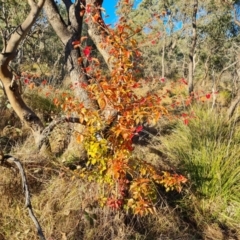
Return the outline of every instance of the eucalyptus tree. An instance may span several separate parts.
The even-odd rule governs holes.
[[[194,66],[195,52],[197,43],[196,38],[197,37],[195,25],[196,27],[197,0],[194,4],[189,4],[189,1],[172,1],[168,0],[164,1],[148,0],[143,0],[137,9],[132,10],[132,17],[134,24],[140,25],[145,30],[142,34],[142,38],[152,40],[146,40],[147,44],[143,45],[142,49],[145,55],[150,55],[147,59],[149,68],[148,72],[154,72],[163,77],[165,76],[171,76],[175,73],[179,73],[183,75],[186,71],[181,69],[187,64],[192,64],[188,68],[189,81],[192,82]],[[191,21],[195,21],[193,25]],[[160,71],[159,65],[161,65],[161,69]],[[192,20],[193,16],[196,18]],[[189,56],[189,62],[187,59]]]
[[[141,26],[145,30],[138,36],[146,41],[140,47],[144,54],[147,63],[147,75],[152,74],[170,77],[175,75],[179,77],[188,78],[188,91],[192,92],[195,82],[202,79],[210,79],[214,71],[216,80],[221,78],[223,72],[232,70],[235,65],[233,64],[236,60],[236,52],[233,46],[238,46],[239,30],[239,15],[239,1],[202,1],[198,0],[188,1],[183,0],[173,1],[167,0],[163,1],[149,0],[143,0],[137,8],[132,10],[131,17],[133,24]],[[154,34],[158,37],[153,38]],[[233,67],[227,68],[231,65]]]
[[[45,0],[39,0],[36,4],[36,2],[32,0],[28,0],[29,9],[29,13],[23,22],[14,29],[10,34],[7,39],[3,38],[4,43],[2,51],[0,57],[0,78],[8,99],[12,106],[14,110],[21,120],[24,123],[31,128],[35,136],[36,142],[39,141],[39,135],[43,128],[43,124],[34,112],[26,105],[21,96],[21,93],[19,85],[14,76],[12,72],[9,68],[9,63],[15,58],[17,53],[17,49],[22,40],[24,40],[27,34],[35,22],[41,11],[44,4]]]

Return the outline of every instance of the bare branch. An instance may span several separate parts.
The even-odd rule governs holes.
[[[191,95],[193,91],[194,87],[194,56],[196,52],[197,38],[198,38],[197,31],[197,18],[198,4],[198,0],[194,0],[193,10],[192,17],[192,34],[191,45],[189,55],[189,64],[188,89],[189,95]]]
[[[21,163],[19,160],[9,155],[3,155],[3,154],[0,150],[0,162],[2,166],[7,167],[7,168],[12,167],[13,164],[15,164],[19,170],[21,177],[23,190],[25,194],[25,205],[28,210],[30,218],[31,218],[35,225],[37,229],[37,232],[41,240],[46,240],[45,235],[44,237],[43,231],[33,211],[30,196],[30,192],[28,186],[25,172]]]
[[[86,125],[86,121],[81,121],[81,119],[80,118],[70,117],[64,117],[57,119],[53,121],[42,131],[41,135],[41,139],[38,143],[38,149],[40,150],[41,148],[46,142],[49,136],[56,126],[62,123],[68,122],[69,123],[76,123],[84,125]]]
[[[217,84],[218,86],[218,82],[219,83],[224,72],[230,68],[238,63],[240,61],[236,61],[234,62],[228,66],[223,69],[222,70],[219,75],[218,77]]]
[[[82,7],[80,5],[80,1],[78,0],[76,0],[76,2],[70,6],[68,13],[69,15],[69,22],[72,28],[72,30],[79,33],[79,35],[81,35],[82,25],[83,18],[84,17],[80,16],[80,12],[82,9]]]
[[[28,0],[28,4],[29,4],[31,8],[34,7],[35,3],[33,0]]]
[[[0,35],[1,33],[3,43],[3,47],[4,51],[5,51],[7,43],[6,36],[6,34],[2,28],[0,28]]]

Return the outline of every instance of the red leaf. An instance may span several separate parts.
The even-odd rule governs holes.
[[[83,88],[86,88],[88,86],[87,83],[82,82],[81,84],[80,82],[80,86]],[[76,82],[76,84],[77,84],[77,83]]]
[[[211,95],[210,93],[208,94],[206,94],[206,98],[209,99],[210,99]]]
[[[131,142],[128,142],[126,145],[126,146],[129,151],[133,151],[134,149],[134,147],[133,147]]]
[[[29,79],[24,79],[24,83],[27,84],[29,84]]]
[[[146,102],[146,98],[142,97],[139,102],[140,104],[144,104]]]
[[[132,133],[130,136],[131,141],[132,139],[132,138],[136,135]]]
[[[139,83],[134,83],[132,86],[132,88],[137,88],[141,86],[141,84]]]
[[[87,46],[83,49],[83,53],[88,59],[90,56],[91,50],[91,46]]]
[[[183,78],[180,80],[183,84],[188,85],[188,82]]]
[[[89,3],[86,7],[86,12],[89,13],[91,12],[91,5]]]
[[[42,84],[45,85],[47,84],[47,80],[46,79],[42,81]]]
[[[142,55],[140,51],[136,51],[135,53],[137,57],[140,57]]]
[[[184,119],[184,124],[187,125],[189,124],[189,120],[188,119]]]
[[[143,130],[143,126],[139,125],[141,126],[138,126],[135,130],[136,133],[138,133],[142,131]]]
[[[87,73],[91,71],[93,69],[89,66],[85,68],[85,70]]]
[[[74,41],[73,40],[72,45],[76,46],[74,45],[80,45],[80,41]]]

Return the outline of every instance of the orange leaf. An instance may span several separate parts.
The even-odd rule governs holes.
[[[77,141],[78,143],[82,143],[84,139],[84,136],[82,134],[78,134],[77,137]]]
[[[35,86],[35,84],[33,83],[31,83],[27,86],[31,89],[33,89]]]
[[[57,105],[59,104],[59,100],[56,98],[54,98],[53,102],[56,106]]]
[[[94,23],[97,23],[99,19],[99,17],[100,17],[98,13],[96,13],[93,17],[92,15],[92,19]]]
[[[73,41],[72,44],[74,47],[75,48],[79,46],[80,45],[80,41]]]
[[[125,51],[127,52],[125,53],[127,58],[131,58],[130,57],[132,54],[133,53],[129,51]]]
[[[83,61],[82,57],[79,57],[78,59],[78,63],[81,64]]]
[[[100,65],[100,63],[98,59],[96,58],[91,58],[91,61],[93,61],[98,65]]]
[[[86,36],[82,36],[84,37],[81,37],[80,41],[81,43],[89,37]]]
[[[99,97],[98,102],[100,109],[104,109],[106,105],[106,101],[104,99],[100,98]]]
[[[85,10],[81,10],[80,12],[80,16],[83,17],[85,13]]]

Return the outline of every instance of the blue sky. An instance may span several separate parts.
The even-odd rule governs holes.
[[[118,0],[104,0],[103,5],[104,10],[105,8],[106,14],[103,14],[103,15],[105,22],[105,23],[109,24],[113,24],[117,21],[117,17],[115,13],[116,9],[115,7],[117,4]]]
[[[115,23],[116,23],[118,18],[117,17],[115,13],[116,11],[116,6],[118,2],[118,0],[104,0],[103,5],[104,10],[105,8],[105,14],[103,14],[103,17],[106,24],[111,24],[113,27]],[[175,23],[175,30],[178,30],[182,28],[182,24],[180,21],[179,23]],[[138,4],[142,2],[142,0],[135,0],[134,3],[134,7],[135,9],[138,5]]]
[[[108,14],[108,17],[104,17],[104,14],[103,16],[106,24],[110,24],[114,25],[117,21],[117,17],[115,13],[116,11],[116,6],[118,2],[118,0],[104,0],[103,5],[104,10],[105,8],[106,14],[107,16]],[[143,0],[135,0],[135,2],[134,7],[135,7]]]

